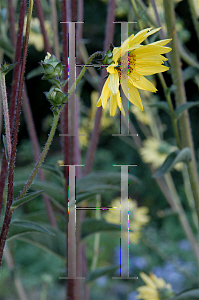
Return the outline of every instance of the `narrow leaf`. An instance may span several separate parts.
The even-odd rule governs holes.
[[[90,282],[102,276],[113,274],[114,274],[114,272],[120,267],[118,266],[107,266],[109,267],[104,267],[95,269],[94,271],[90,271],[86,277],[86,282]]]
[[[199,300],[199,288],[193,288],[195,289],[188,290],[179,294],[179,295],[174,296],[176,297],[169,298],[169,300]]]
[[[45,191],[43,190],[38,191],[29,193],[22,198],[18,200],[13,201],[13,203],[11,209],[13,210],[17,208],[19,206],[33,199],[39,195],[43,192]]]
[[[195,106],[198,106],[199,105],[199,101],[194,101],[196,102],[190,102],[183,104],[176,109],[175,112],[175,116],[177,120],[181,115],[182,115],[185,110]]]
[[[82,228],[81,237],[82,239],[88,236],[88,235],[96,233],[102,231],[119,231],[120,233],[121,227],[119,224],[115,224],[107,222],[106,221],[102,219],[100,220],[89,218],[88,218],[84,220],[82,224]],[[131,231],[130,229],[129,231]]]
[[[45,225],[45,226],[53,235],[42,234],[38,234],[34,232],[28,233],[30,234],[25,234],[17,237],[17,239],[26,242],[42,249],[45,251],[50,252],[55,255],[64,260],[65,260],[66,250],[66,241],[65,233],[63,232],[59,229],[53,228],[53,227],[49,225]]]
[[[161,101],[161,102],[154,103],[147,105],[150,107],[155,107],[165,110],[170,116],[170,111],[168,103],[166,102]]]
[[[154,178],[158,178],[162,176],[173,168],[175,164],[179,162],[183,162],[187,163],[188,162],[192,159],[192,155],[190,149],[191,148],[186,147],[181,150],[177,150],[169,154],[163,164],[158,168],[156,172],[153,176]]]
[[[31,79],[35,77],[43,75],[42,73],[43,69],[42,66],[38,66],[38,67],[29,72],[26,77],[27,80]]]
[[[32,232],[42,233],[50,235],[54,234],[49,230],[47,229],[42,225],[41,224],[34,222],[28,221],[22,220],[24,221],[16,220],[12,222],[11,223],[7,240],[10,240],[18,237],[24,234],[29,234]]]

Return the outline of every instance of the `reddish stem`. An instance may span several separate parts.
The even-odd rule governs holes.
[[[23,39],[23,33],[24,19],[26,11],[26,4],[27,0],[23,0],[21,3],[19,19],[19,20],[16,49],[14,63],[18,62],[14,69],[13,75],[12,88],[10,104],[10,110],[9,108],[10,114],[10,121],[11,133],[13,130],[14,119],[15,109],[15,100],[17,96],[18,87],[20,70],[21,66],[20,62],[21,58],[22,45]],[[7,170],[7,163],[5,153],[4,151],[2,162],[2,165],[0,181],[0,188],[1,186],[0,193],[0,213],[1,211],[3,199],[3,193],[4,189]]]
[[[44,22],[44,16],[40,0],[35,0],[35,5],[37,13],[37,15],[39,19],[42,33],[44,39],[44,43],[45,51],[51,53],[53,53],[50,51],[52,51],[49,43],[48,38],[45,27]]]
[[[16,42],[15,26],[15,14],[13,6],[12,0],[8,0],[8,6],[9,16],[10,26],[11,42],[14,48],[15,48]]]
[[[20,75],[19,88],[17,101],[16,105],[15,124],[14,130],[12,147],[10,163],[9,167],[8,180],[8,193],[6,207],[6,211],[5,213],[3,225],[0,238],[0,268],[2,261],[3,251],[9,228],[12,215],[12,212],[10,212],[10,207],[12,206],[13,196],[13,190],[14,174],[14,170],[16,153],[16,149],[18,137],[18,132],[20,116],[21,105],[21,101],[23,84],[24,75],[26,62],[29,34],[29,30],[28,21],[27,23],[26,32],[24,44],[24,48],[22,60],[21,70]]]

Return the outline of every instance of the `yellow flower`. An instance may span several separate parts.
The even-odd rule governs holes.
[[[169,153],[177,149],[177,147],[171,145],[164,141],[159,141],[153,137],[150,137],[143,141],[143,147],[139,149],[139,151],[143,161],[146,163],[151,163],[153,168],[156,169],[162,165],[166,158]],[[176,170],[181,171],[183,167],[183,163],[179,162],[181,163],[177,163],[174,167]]]
[[[155,74],[170,69],[162,64],[168,59],[161,55],[172,50],[168,47],[164,47],[171,39],[162,40],[146,45],[140,45],[146,38],[160,30],[161,28],[150,30],[153,28],[148,28],[138,32],[135,36],[131,35],[127,40],[125,40],[121,47],[117,47],[113,49],[113,55],[112,59],[114,63],[107,67],[107,71],[109,75],[105,83],[100,97],[97,103],[97,107],[101,106],[105,108],[107,104],[107,101],[110,97],[110,115],[114,116],[118,105],[123,115],[125,115],[120,96],[119,86],[121,85],[125,95],[129,100],[131,102],[141,110],[143,110],[142,102],[139,94],[138,89],[145,90],[152,92],[156,92],[157,90],[153,84],[144,77],[145,76]],[[126,67],[122,70],[123,62],[128,66]],[[124,76],[121,81],[121,71]],[[126,55],[128,51],[128,57]],[[126,68],[126,76],[125,74],[125,70]]]
[[[144,226],[149,222],[150,218],[147,214],[148,214],[148,208],[144,206],[142,207],[137,207],[137,203],[136,201],[129,198],[129,209],[127,205],[126,210],[129,210],[129,229],[134,231],[133,232],[129,232],[129,241],[133,243],[137,243],[139,242],[140,234],[141,236],[140,231],[142,228]],[[106,212],[104,217],[106,221],[112,223],[116,224],[120,224],[120,211],[117,211],[121,208],[120,202],[120,198],[116,198],[116,199],[112,201],[111,205],[113,208]],[[128,234],[127,232],[123,234],[128,238]]]
[[[142,279],[146,284],[146,286],[142,286],[137,288],[137,290],[139,293],[136,297],[137,299],[150,300],[161,300],[166,299],[174,295],[174,293],[170,284],[166,283],[162,278],[158,278],[155,274],[151,273],[150,274],[149,276],[142,272],[141,271],[140,275]]]

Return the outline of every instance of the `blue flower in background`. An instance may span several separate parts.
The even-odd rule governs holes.
[[[161,277],[166,281],[166,282],[171,284],[173,289],[176,293],[178,293],[183,290],[186,280],[183,274],[176,270],[176,269],[173,263],[168,261],[162,266],[157,266],[152,269],[152,271],[156,276]]]
[[[186,251],[189,251],[191,247],[190,242],[188,240],[184,239],[182,241],[181,239],[178,243],[179,249]]]
[[[133,270],[135,268],[142,270],[146,268],[147,266],[147,262],[145,258],[140,256],[130,256],[129,261],[130,269]]]
[[[137,300],[136,297],[138,294],[138,293],[134,291],[132,292],[127,296],[127,300]]]

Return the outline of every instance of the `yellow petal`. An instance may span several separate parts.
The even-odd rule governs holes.
[[[121,47],[115,47],[113,50],[113,57],[112,59],[116,64],[118,60],[121,56]]]
[[[153,84],[143,76],[141,75],[139,75],[134,72],[131,74],[130,74],[129,78],[129,82],[134,86],[139,89],[145,90],[153,92],[156,92],[157,90]]]
[[[145,45],[147,46],[143,46],[138,48],[133,51],[133,54],[136,55],[136,58],[140,58],[140,57],[144,56],[144,57],[167,53],[171,51],[173,49],[169,47],[158,46],[154,45]],[[131,50],[130,48],[129,51]]]
[[[143,111],[143,107],[141,99],[138,91],[137,88],[136,88],[130,84],[129,85],[129,101],[132,103],[142,111]]]
[[[120,109],[120,110],[125,117],[125,112],[123,107],[120,95],[120,94],[119,90],[116,96],[117,96],[116,100],[117,98],[117,104]]]
[[[110,97],[111,93],[111,91],[109,89],[108,84],[109,86],[110,77],[111,76],[109,76],[105,83],[103,88],[101,97],[102,103],[103,108],[106,108],[108,98]]]
[[[140,275],[143,281],[150,287],[156,289],[156,287],[151,278],[148,276],[143,272],[141,272]]]
[[[96,105],[98,107],[102,106],[101,98],[100,97]]]
[[[135,72],[141,75],[145,75],[145,76],[154,74],[167,71],[170,68],[165,66],[164,65],[156,66],[151,66],[145,67],[137,66],[136,64],[135,71]]]
[[[117,107],[117,95],[116,94],[112,94],[110,98],[110,115],[113,116],[115,115]]]
[[[112,94],[117,94],[119,87],[119,76],[116,70],[116,73],[110,74],[109,78],[110,78],[109,82],[108,83],[108,87]]]
[[[131,38],[129,45],[129,47],[132,47],[135,43],[138,44],[142,42],[145,38],[143,38],[147,32],[151,30],[153,28],[148,28],[144,29],[138,32],[135,36]]]
[[[163,40],[158,41],[151,43],[150,44],[150,45],[154,45],[163,46],[169,43],[172,39],[165,39]]]

